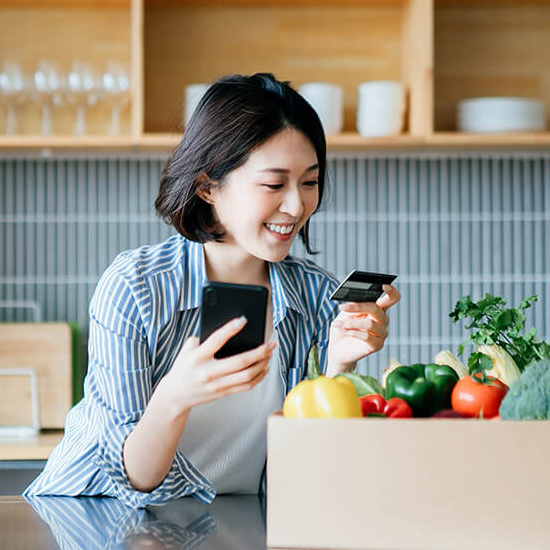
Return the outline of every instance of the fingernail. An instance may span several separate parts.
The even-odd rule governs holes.
[[[268,343],[268,348],[271,352],[273,350],[277,347],[277,343],[276,341],[272,341]]]
[[[391,291],[393,287],[391,285],[385,284],[383,286],[382,284],[382,288],[385,292],[389,292]]]
[[[234,320],[234,324],[236,327],[243,326],[247,323],[247,319],[246,316],[241,316]]]
[[[341,310],[346,311],[354,311],[358,308],[357,307],[354,303],[345,303],[340,306],[340,308]]]

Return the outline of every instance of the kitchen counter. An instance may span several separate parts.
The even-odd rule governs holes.
[[[63,430],[50,430],[42,431],[39,435],[32,437],[16,437],[10,438],[4,437],[0,439],[0,460],[47,460],[52,451],[63,437]]]
[[[20,496],[0,496],[0,532],[2,536],[1,547],[8,549],[73,549],[102,550],[110,548],[141,549],[157,549],[260,550],[266,548],[264,508],[257,495],[218,496],[211,505],[207,506],[190,497],[176,500],[162,506],[154,506],[143,509],[130,509],[116,499],[97,497],[32,497],[29,502]]]

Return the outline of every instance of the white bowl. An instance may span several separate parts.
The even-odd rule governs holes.
[[[546,126],[544,105],[540,100],[511,97],[486,97],[484,98],[474,98],[462,101],[458,104],[457,113],[457,126],[460,131],[471,132],[502,132],[525,131],[543,131]]]

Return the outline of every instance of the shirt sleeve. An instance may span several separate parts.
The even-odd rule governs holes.
[[[327,368],[327,361],[330,327],[332,322],[338,314],[338,310],[337,303],[329,298],[336,289],[338,285],[336,278],[331,275],[327,274],[320,283],[318,297],[319,297],[316,315],[316,333],[314,340],[318,347],[319,361],[322,373],[325,373]]]
[[[116,262],[106,272],[100,281],[90,305],[89,348],[89,375],[92,380],[89,388],[95,388],[87,398],[95,400],[100,423],[97,455],[92,459],[111,482],[110,493],[130,506],[143,507],[152,504],[161,504],[172,499],[190,495],[206,503],[210,503],[216,494],[206,478],[178,451],[168,475],[156,489],[148,493],[137,491],[130,483],[123,464],[123,447],[126,437],[131,433],[143,414],[152,394],[152,376],[153,368],[143,319],[147,314],[147,300],[143,297],[148,290],[137,272],[132,277],[116,268]]]

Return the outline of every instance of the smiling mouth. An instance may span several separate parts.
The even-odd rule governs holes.
[[[275,224],[267,223],[263,225],[266,227],[271,231],[282,235],[286,235],[290,234],[294,230],[295,224],[281,225],[283,224]]]

